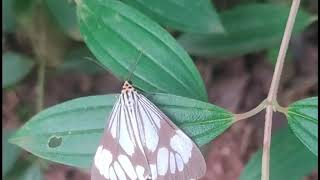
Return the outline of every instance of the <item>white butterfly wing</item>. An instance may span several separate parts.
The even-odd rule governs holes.
[[[132,114],[133,110],[132,105],[128,106],[127,101],[125,101],[125,94],[121,94],[119,99],[114,106],[109,118],[108,125],[104,132],[99,146],[94,157],[93,164],[91,171],[91,180],[104,180],[108,179],[113,180],[121,180],[134,179],[145,180],[150,173],[148,166],[147,160],[143,150],[136,120]]]
[[[155,105],[142,95],[132,90],[132,92],[122,93],[118,101],[115,105],[110,115],[108,125],[104,133],[99,147],[94,158],[94,162],[91,173],[91,180],[120,179],[118,180],[132,179],[144,180],[149,179],[168,180],[172,179],[179,180],[186,180],[197,179],[203,176],[206,170],[206,164],[200,151],[190,138],[186,136],[183,132],[176,127],[167,116],[158,109]]]
[[[206,167],[206,163],[200,151],[190,138],[183,133],[177,126],[173,124],[169,118],[157,108],[154,104],[141,94],[138,94],[138,103],[137,107],[138,121],[142,122],[144,127],[145,145],[145,152],[152,174],[151,179],[166,180],[170,179],[183,180],[197,179],[205,175]]]

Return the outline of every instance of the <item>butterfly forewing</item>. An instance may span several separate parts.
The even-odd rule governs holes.
[[[128,94],[121,94],[119,99],[115,105],[109,119],[108,124],[94,158],[93,165],[91,172],[91,180],[120,179],[118,180],[127,179],[144,179],[151,173],[144,167],[148,167],[146,156],[143,150],[137,127],[136,119],[132,113],[134,113],[132,103],[127,101],[128,97]]]
[[[177,180],[186,180],[197,179],[201,177],[205,174],[206,164],[200,151],[190,138],[188,137],[172,123],[170,119],[163,113],[151,102],[147,98],[142,95],[137,93],[133,88],[128,91],[122,91],[119,99],[115,105],[109,117],[108,125],[105,131],[95,156],[91,174],[91,180],[119,179],[120,180],[131,179],[144,180],[149,179],[168,180],[172,179]]]
[[[166,180],[171,179],[184,180],[197,179],[203,176],[206,170],[206,164],[200,151],[190,138],[185,135],[175,124],[150,101],[142,95],[138,93],[138,111],[141,116],[139,116],[140,121],[144,123],[145,127],[149,127],[148,123],[155,124],[155,125],[159,124],[161,126],[151,126],[155,128],[146,128],[145,135],[146,140],[145,151],[152,174],[152,179]],[[158,143],[153,146],[148,146],[148,141],[155,141],[155,138]],[[157,138],[154,134],[158,134]]]

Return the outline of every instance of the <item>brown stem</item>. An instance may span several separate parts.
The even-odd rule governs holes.
[[[234,118],[236,122],[237,121],[249,118],[250,117],[251,117],[260,112],[265,108],[267,103],[266,103],[267,101],[265,100],[261,102],[258,106],[251,110],[247,112],[239,114],[234,114]]]
[[[262,164],[262,171],[261,180],[269,180],[269,171],[270,151],[271,138],[272,118],[274,104],[278,104],[276,98],[277,100],[277,94],[281,75],[284,63],[285,56],[287,51],[289,42],[290,40],[293,27],[298,9],[300,4],[300,0],[293,0],[293,1],[289,15],[281,45],[279,52],[275,69],[272,80],[271,85],[267,99],[267,103],[268,103],[266,110],[265,122],[264,139],[263,147]]]
[[[38,71],[37,89],[37,93],[36,108],[37,112],[39,112],[43,109],[44,99],[44,93],[45,79],[45,75],[46,61],[43,59],[42,59],[39,64]]]

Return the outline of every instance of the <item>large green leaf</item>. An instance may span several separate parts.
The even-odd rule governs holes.
[[[23,79],[31,70],[34,65],[34,62],[32,61],[27,57],[23,55],[12,52],[7,52],[2,55],[2,77],[3,75],[2,87],[5,88],[9,86],[13,85]]]
[[[76,8],[74,4],[71,4],[72,1],[64,0],[45,0],[45,1],[50,12],[54,17],[56,21],[60,26],[65,33],[71,37],[76,40],[81,40],[81,38],[78,25],[76,13]]]
[[[147,15],[163,25],[171,27],[185,32],[202,33],[219,33],[223,32],[223,28],[218,17],[217,13],[210,0],[186,0],[182,1],[172,0],[163,0],[159,1],[151,0],[124,0],[124,2],[136,8]]]
[[[84,39],[90,49],[97,58],[104,65],[116,76],[120,79],[125,80],[129,78],[130,73],[132,73],[131,80],[137,87],[148,92],[158,92],[174,94],[193,98],[206,101],[207,95],[202,81],[200,75],[188,54],[177,44],[173,37],[157,24],[136,10],[116,0],[80,0],[77,5],[80,29]]]
[[[15,144],[40,157],[65,164],[81,167],[89,167],[95,151],[97,147],[104,128],[106,125],[106,118],[109,114],[118,96],[119,95],[106,95],[104,96],[94,96],[81,98],[69,101],[52,107],[36,115],[22,127],[10,141]],[[154,103],[200,146],[209,142],[214,138],[226,130],[233,122],[233,115],[225,110],[216,106],[200,101],[178,96],[165,94],[150,94],[145,96]]]
[[[297,138],[295,138],[290,129],[286,127],[277,132],[272,138],[271,146],[270,159],[270,180],[282,180],[286,179],[295,180],[301,180],[303,176],[310,174],[317,166],[317,157],[312,154]],[[256,180],[261,178],[261,168],[262,150],[260,150],[255,154],[254,154],[240,176],[240,180]]]
[[[187,33],[180,36],[178,40],[191,54],[210,57],[230,57],[240,55],[273,47],[279,45],[283,34],[290,7],[286,5],[278,4],[248,4],[239,6],[221,13],[221,17],[225,30],[227,33],[223,35],[217,34],[208,35],[192,34]],[[301,9],[300,10],[297,16],[294,31],[295,33],[300,32],[313,21],[312,17]]]
[[[18,147],[18,146],[10,144],[8,142],[9,137],[13,134],[14,131],[10,130],[4,130],[4,132],[2,134],[2,158],[3,156],[2,163],[2,176],[5,176],[13,166],[16,161],[18,158],[21,152],[21,151]]]
[[[318,156],[318,97],[311,97],[313,98],[309,98],[301,100],[300,100],[290,105],[288,108],[287,116],[290,127],[293,131],[294,133],[308,149],[312,152],[317,156]]]

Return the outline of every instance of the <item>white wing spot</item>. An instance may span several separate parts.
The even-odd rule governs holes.
[[[147,118],[144,119],[142,116],[142,119],[144,123],[144,128],[146,144],[147,148],[152,152],[154,152],[156,149],[158,145],[159,139],[159,137],[154,126],[151,123],[152,120]]]
[[[122,166],[126,173],[129,177],[129,178],[133,179],[137,179],[137,175],[136,174],[133,166],[128,157],[124,155],[119,155],[118,158],[118,160],[121,165]]]
[[[139,180],[145,180],[144,175],[143,177],[145,169],[145,168],[139,165],[137,165],[136,170],[137,175]]]
[[[120,128],[122,128],[118,131],[120,131],[119,139],[119,143],[123,149],[127,154],[131,156],[134,152],[134,146],[133,142],[130,137],[129,134],[129,130],[126,123],[127,119],[125,118],[124,113],[121,114],[123,114],[121,118],[120,124]]]
[[[155,123],[158,128],[160,128],[161,124],[160,122],[161,122],[160,116],[157,114],[156,113],[154,110],[149,110],[149,112],[148,110],[149,114],[151,117],[154,123]],[[141,103],[144,104],[146,104],[153,107],[155,106],[146,98],[142,95],[140,93],[140,96],[142,99]],[[148,117],[148,116],[145,111],[142,111],[142,116]]]
[[[111,127],[111,131],[110,129],[112,137],[115,138],[116,138],[117,129],[118,123],[118,119],[119,113],[116,113],[113,117],[113,119],[110,119],[110,122],[112,126]],[[116,108],[118,108],[117,106]]]
[[[181,173],[184,168],[183,160],[181,159],[180,155],[176,153],[175,155],[178,171],[179,169],[179,173],[180,171]]]
[[[117,180],[117,177],[113,168],[114,167],[110,167],[110,180]]]
[[[155,164],[150,164],[151,173],[152,177],[153,180],[157,179],[157,168]]]
[[[161,176],[165,175],[168,169],[169,152],[168,152],[167,148],[163,147],[158,150],[157,161],[158,174]]]
[[[109,167],[112,161],[112,156],[111,152],[105,149],[103,149],[103,146],[99,146],[97,150],[96,154],[94,158],[94,161],[95,165],[99,171],[101,175],[102,175],[108,179],[109,177]]]
[[[173,153],[171,151],[170,153],[170,171],[173,175],[175,173],[176,167],[175,158]]]
[[[113,167],[114,165],[114,169],[116,174],[119,178],[119,180],[126,180],[127,179],[125,174],[119,163],[116,161],[115,160]]]
[[[175,135],[171,138],[170,143],[171,148],[181,155],[182,158],[184,163],[187,164],[190,158],[191,158],[191,154],[193,146],[193,144],[191,140],[180,130],[177,130]]]
[[[155,122],[158,128],[160,128],[161,124],[160,121],[161,121],[158,115],[151,111],[150,113],[154,122]]]

